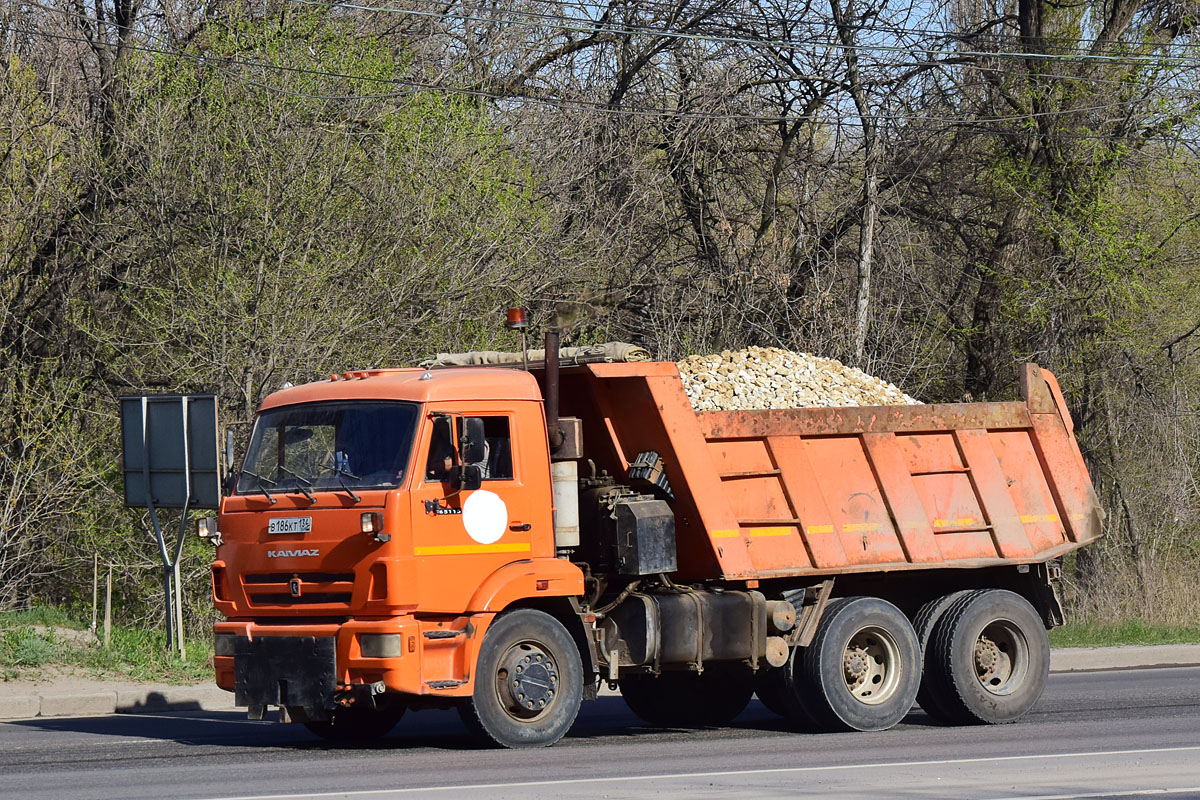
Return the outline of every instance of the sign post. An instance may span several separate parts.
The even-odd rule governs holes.
[[[146,395],[121,397],[122,438],[125,506],[147,508],[159,547],[169,648],[185,656],[180,563],[190,509],[216,509],[220,502],[220,470],[216,395]],[[174,542],[169,545],[160,522],[158,509],[180,508],[179,529]]]

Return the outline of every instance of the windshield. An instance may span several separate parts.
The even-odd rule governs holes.
[[[310,491],[340,491],[346,487],[359,488],[395,487],[403,481],[410,454],[418,407],[412,404],[389,402],[330,402],[276,408],[261,413],[257,419],[237,487],[239,493]]]

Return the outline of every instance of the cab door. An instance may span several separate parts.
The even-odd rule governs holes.
[[[510,562],[527,560],[536,555],[554,555],[551,543],[549,553],[535,553],[535,541],[544,541],[548,533],[552,542],[548,490],[533,490],[539,482],[522,459],[521,437],[530,435],[520,430],[519,415],[503,408],[476,408],[449,413],[433,409],[423,422],[416,466],[422,472],[414,477],[412,519],[413,555],[418,558],[420,581],[419,610],[427,612],[462,613],[486,577]],[[486,444],[484,459],[476,464],[482,472],[481,486],[473,491],[460,488],[454,467],[461,467],[456,444],[466,417],[482,417]],[[548,486],[548,475],[540,481]]]

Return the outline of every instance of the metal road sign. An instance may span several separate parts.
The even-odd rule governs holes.
[[[184,647],[180,563],[189,510],[219,508],[221,484],[216,395],[150,395],[121,397],[124,490],[126,506],[147,508],[155,533],[162,563],[165,607],[169,647],[184,655]],[[169,547],[157,511],[164,508],[181,508],[178,533],[173,547]]]
[[[167,395],[125,396],[120,399],[121,407],[124,466],[125,505],[131,507],[183,508],[192,509],[217,508],[220,502],[220,468],[216,395]]]

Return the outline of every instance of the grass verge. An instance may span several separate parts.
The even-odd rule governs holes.
[[[1136,645],[1184,644],[1200,643],[1200,626],[1150,625],[1135,620],[1122,622],[1108,622],[1070,623],[1050,631],[1050,640],[1052,647],[1098,647]]]
[[[44,677],[52,668],[95,679],[116,678],[175,684],[189,684],[213,681],[211,642],[188,639],[186,643],[187,658],[182,659],[167,650],[165,631],[121,626],[112,628],[110,645],[106,648],[88,632],[87,625],[56,608],[36,608],[29,611],[0,613],[0,680],[6,681]]]

